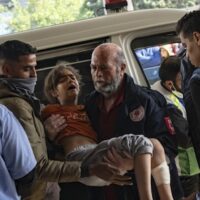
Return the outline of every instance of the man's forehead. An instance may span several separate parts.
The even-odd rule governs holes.
[[[104,68],[108,67],[108,64],[102,64],[98,63],[100,64],[95,63],[91,63],[91,67],[95,66],[96,67],[100,68]]]
[[[97,47],[94,51],[93,56],[95,58],[102,58],[113,57],[111,56],[115,53],[114,49],[109,46],[99,46],[101,47]]]
[[[23,55],[19,56],[18,60],[20,61],[31,60],[35,60],[36,58],[36,54],[26,54],[28,55]]]
[[[190,34],[186,34],[182,32],[179,34],[179,37],[181,41],[181,42],[185,42],[190,41],[194,39],[194,33],[196,32],[194,32]]]
[[[91,64],[94,65],[100,65],[98,66],[103,65],[101,66],[105,65],[108,65],[114,62],[115,60],[114,55],[110,54],[111,55],[107,54],[103,54],[105,55],[98,56],[94,56],[91,60]]]
[[[111,58],[107,58],[103,59],[92,59],[91,62],[91,66],[94,66],[103,68],[107,67],[111,65],[113,65],[113,61],[115,61]]]
[[[104,65],[107,63],[107,59],[105,58],[100,57],[96,56],[94,56],[91,60],[91,65],[99,66]]]

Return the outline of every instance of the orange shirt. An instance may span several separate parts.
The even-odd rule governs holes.
[[[69,105],[64,106],[57,104],[50,104],[45,107],[42,112],[42,117],[44,120],[51,116],[53,114],[59,114],[65,117],[67,122],[67,127],[60,131],[57,137],[56,138],[56,142],[59,143],[59,141],[65,137],[75,135],[80,135],[88,137],[94,140],[95,141],[97,141],[97,137],[96,133],[93,129],[91,125],[85,109],[84,105],[73,105],[67,106]]]

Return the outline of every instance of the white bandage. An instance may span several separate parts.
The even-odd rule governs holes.
[[[170,177],[169,168],[165,160],[164,162],[163,162],[158,166],[152,169],[152,175],[157,186],[164,184],[170,184]]]

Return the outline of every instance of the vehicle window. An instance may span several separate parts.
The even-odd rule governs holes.
[[[50,26],[52,26],[69,22],[83,20],[85,19],[98,17],[103,15],[107,15],[113,12],[119,14],[123,11],[131,11],[143,9],[162,8],[185,8],[199,5],[199,0],[183,0],[181,1],[167,0],[148,1],[140,0],[78,0],[18,0],[1,0],[0,3],[0,35],[14,33],[29,30]],[[122,7],[118,5],[127,5],[128,6]],[[107,10],[104,8],[109,8]]]
[[[133,54],[138,62],[138,63],[142,70],[147,80],[149,85],[151,85],[160,79],[158,73],[160,65],[163,59],[167,58],[168,56],[177,55],[180,51],[182,48],[182,46],[175,34],[171,33],[167,34],[147,37],[145,38],[140,38],[132,42],[132,46]]]

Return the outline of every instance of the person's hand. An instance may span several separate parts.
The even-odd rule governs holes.
[[[89,173],[92,177],[93,175],[98,177],[113,184],[120,185],[120,186],[125,185],[130,185],[132,184],[132,180],[131,177],[127,176],[124,176],[120,175],[120,170],[116,167],[104,162],[102,162],[97,164],[89,166]]]
[[[54,115],[52,115],[44,121],[44,126],[47,133],[47,138],[48,136],[49,140],[54,140],[58,133],[66,127],[67,125],[66,119],[62,116],[58,114]]]
[[[133,157],[132,157],[127,153],[123,151],[123,152],[119,154],[115,149],[113,146],[112,148],[108,150],[106,156],[103,157],[105,158],[103,158],[105,162],[116,167],[122,171],[122,172],[125,171],[132,170],[134,167],[134,161]]]

